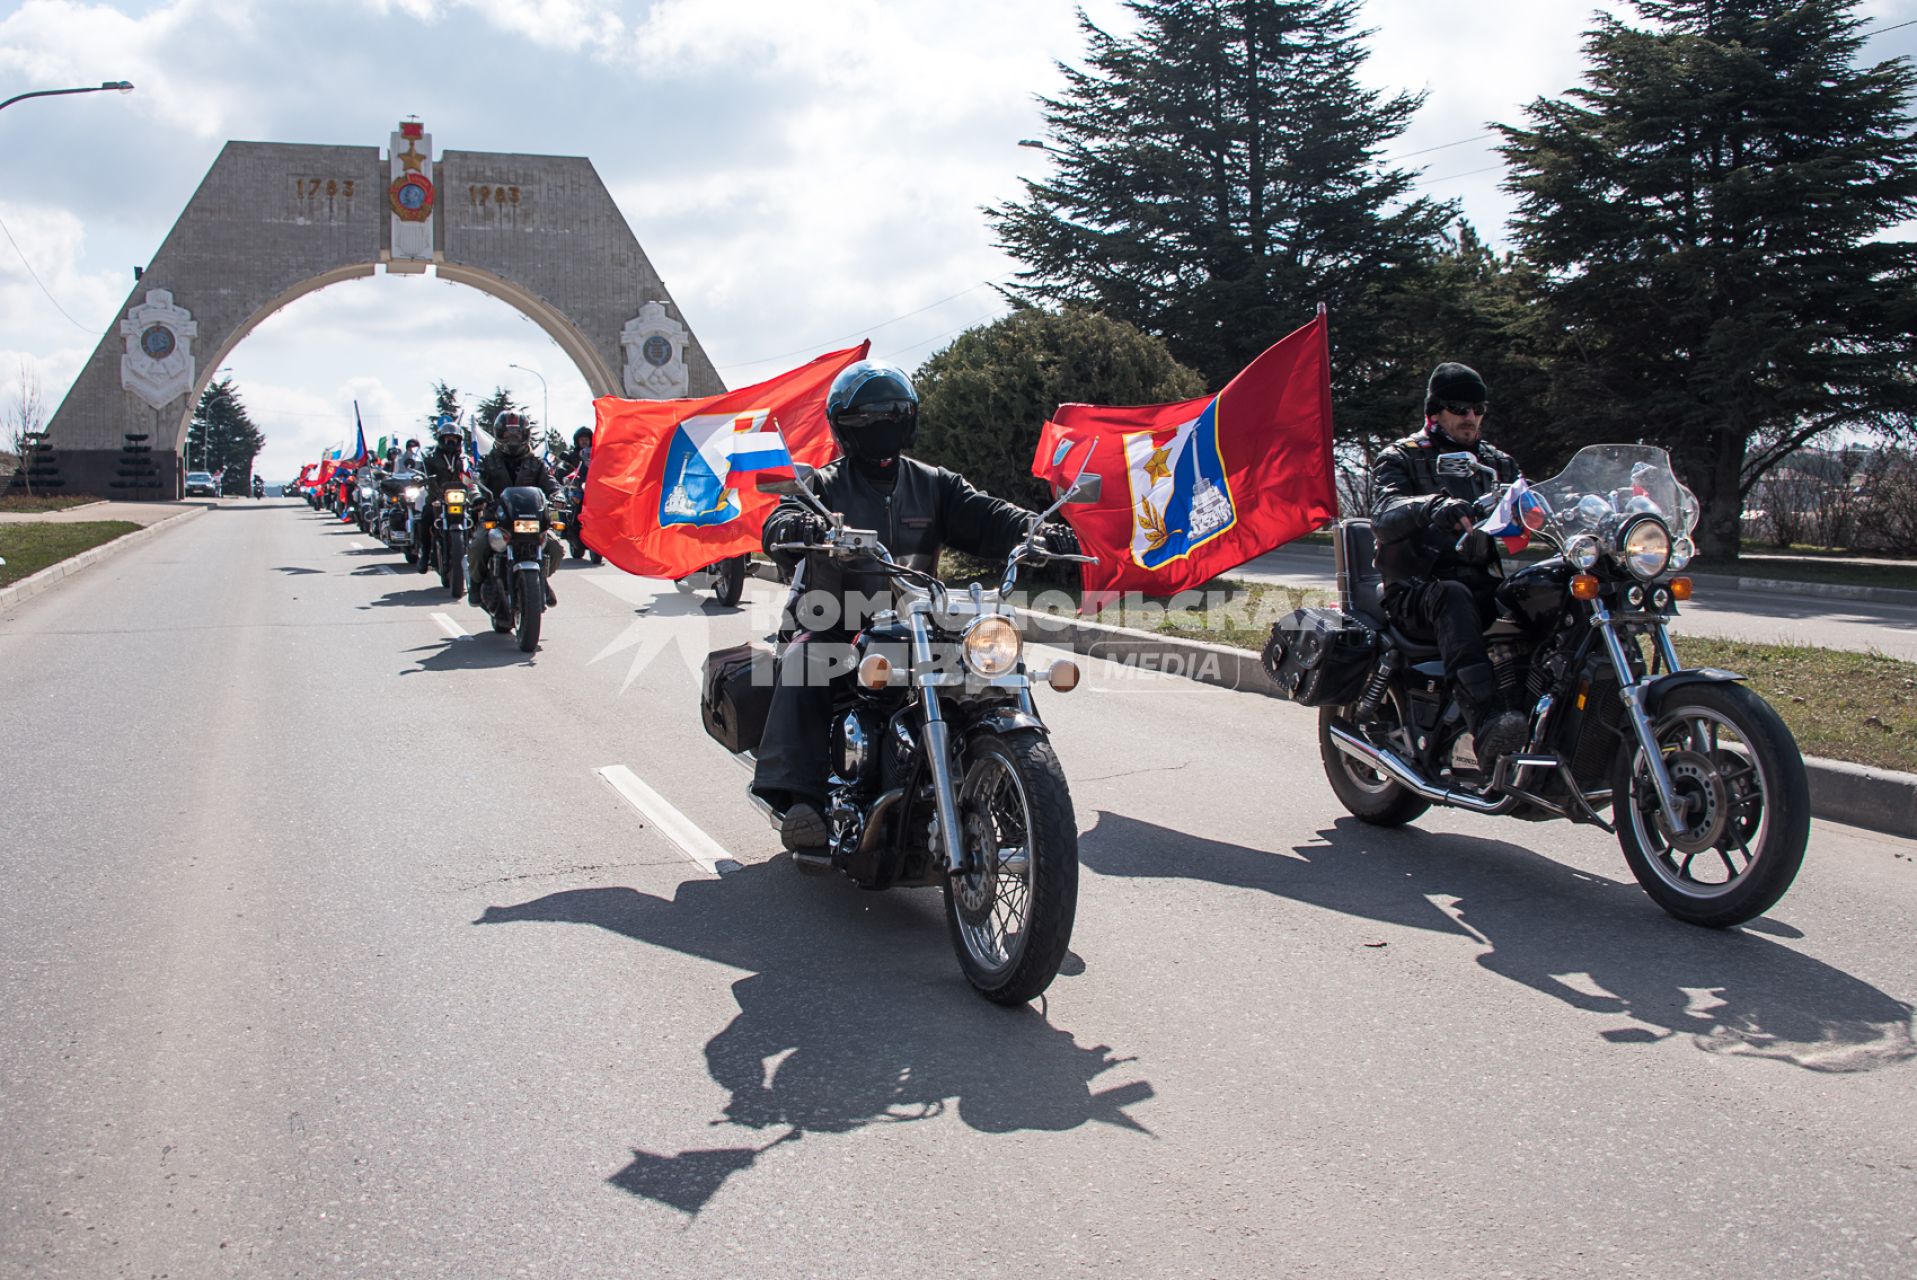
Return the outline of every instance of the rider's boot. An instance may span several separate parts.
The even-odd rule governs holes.
[[[544,581],[544,594],[545,604],[548,609],[556,607],[558,603],[558,599],[549,579]]]
[[[796,856],[822,856],[829,843],[829,830],[824,815],[816,804],[806,800],[798,800],[791,804],[784,813],[781,823],[781,837],[784,847]]]
[[[1459,668],[1455,674],[1460,696],[1460,704],[1473,737],[1479,770],[1487,778],[1491,776],[1499,759],[1519,751],[1527,744],[1528,722],[1524,715],[1507,707],[1495,672],[1488,663],[1472,663]]]

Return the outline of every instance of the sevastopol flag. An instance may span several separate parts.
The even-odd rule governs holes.
[[[1322,310],[1314,320],[1265,351],[1214,396],[1166,405],[1123,407],[1062,404],[1040,433],[1031,473],[1062,487],[1085,468],[1104,477],[1100,502],[1062,509],[1086,550],[1100,562],[1081,566],[1085,594],[1133,591],[1164,597],[1189,589],[1337,518],[1326,320]]]
[[[678,579],[723,559],[758,550],[764,518],[779,499],[756,489],[758,479],[790,474],[795,461],[819,467],[837,454],[824,413],[824,399],[832,381],[844,367],[865,357],[869,343],[828,354],[800,368],[747,388],[707,397],[675,400],[630,400],[604,396],[596,402],[596,430],[580,529],[585,544],[628,573]]]

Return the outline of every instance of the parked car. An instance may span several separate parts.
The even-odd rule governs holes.
[[[192,471],[187,474],[185,482],[185,496],[189,497],[198,496],[219,497],[218,484],[210,473],[202,471]]]

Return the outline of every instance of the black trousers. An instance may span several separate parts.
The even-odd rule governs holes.
[[[765,730],[758,750],[752,792],[781,812],[800,800],[824,807],[829,774],[829,733],[836,682],[850,676],[854,654],[843,634],[800,635],[790,643],[781,657]]]
[[[1482,636],[1492,604],[1490,596],[1479,596],[1463,583],[1446,579],[1423,578],[1387,585],[1384,597],[1385,608],[1393,623],[1414,638],[1436,643],[1448,674],[1456,676],[1462,669],[1478,665],[1488,666],[1488,653]]]

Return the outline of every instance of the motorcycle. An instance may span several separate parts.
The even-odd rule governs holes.
[[[376,525],[382,496],[379,486],[381,476],[368,472],[356,477],[352,513],[356,526],[362,534],[371,535]]]
[[[449,597],[456,600],[466,595],[468,570],[467,559],[468,533],[470,527],[468,509],[469,494],[466,488],[450,486],[442,490],[440,500],[432,506],[430,546],[441,584],[447,589]]]
[[[1550,481],[1497,487],[1480,502],[1481,514],[1517,512],[1514,525],[1542,538],[1557,554],[1511,573],[1496,590],[1499,615],[1484,635],[1507,704],[1529,712],[1529,742],[1482,773],[1436,647],[1402,634],[1384,613],[1369,521],[1340,521],[1334,539],[1339,608],[1298,610],[1275,626],[1264,663],[1283,693],[1319,711],[1320,754],[1331,787],[1351,814],[1370,824],[1399,827],[1437,804],[1476,813],[1593,824],[1615,835],[1630,870],[1651,899],[1676,918],[1710,928],[1736,925],[1760,915],[1782,898],[1801,866],[1808,838],[1809,786],[1800,750],[1777,712],[1731,671],[1683,666],[1666,628],[1694,584],[1680,573],[1694,556],[1695,497],[1676,479],[1664,450],[1644,445],[1591,445]],[[1486,473],[1473,454],[1458,452],[1437,459],[1440,478]]]
[[[737,606],[742,597],[750,556],[743,555],[724,559],[697,571],[687,577],[674,580],[675,589],[683,593],[710,588],[717,603],[727,607]]]
[[[1068,785],[1031,695],[1036,683],[1067,693],[1078,684],[1079,668],[1068,659],[1028,672],[1014,615],[1005,602],[1023,564],[1047,560],[1088,562],[1091,557],[1051,554],[1038,542],[1037,527],[1068,501],[1095,502],[1100,478],[1082,475],[1010,553],[999,590],[953,590],[935,576],[896,562],[874,531],[848,528],[804,487],[811,468],[799,466],[799,481],[763,481],[762,490],[800,496],[829,521],[823,543],[776,546],[890,577],[898,608],[876,615],[845,656],[855,676],[834,682],[826,850],[793,859],[808,870],[835,868],[864,888],[941,886],[953,949],[969,985],[997,1004],[1023,1004],[1047,989],[1067,951],[1075,914],[1078,870],[1075,820]],[[708,656],[701,704],[709,734],[748,761],[760,742],[777,667],[772,650],[750,645]]]
[[[487,532],[482,563],[468,570],[481,575],[480,598],[496,633],[516,632],[520,650],[531,654],[538,646],[545,601],[543,551],[549,531],[563,530],[563,519],[557,518],[540,489],[530,486],[508,487],[493,500],[494,509],[482,523]]]
[[[386,546],[401,549],[407,564],[415,564],[420,548],[412,534],[417,503],[424,490],[424,477],[412,472],[400,472],[378,481],[379,495],[372,533]]]
[[[263,479],[257,476],[252,478],[251,487],[251,492],[252,496],[255,500],[259,500],[263,499],[265,492],[265,485]]]
[[[572,559],[589,558],[594,565],[602,563],[603,558],[600,552],[587,547],[583,540],[582,518],[585,493],[586,468],[582,466],[564,477],[566,503],[573,517],[568,521],[565,537]]]

